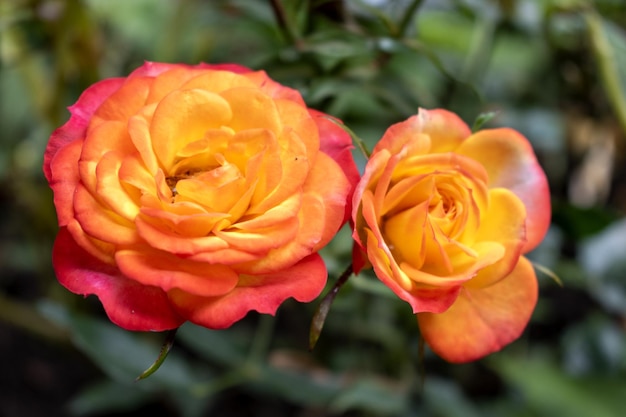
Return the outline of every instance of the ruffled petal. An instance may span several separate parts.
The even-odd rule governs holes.
[[[66,228],[61,228],[54,245],[53,254],[53,263],[59,282],[69,290],[77,294],[87,295],[94,294],[100,299],[108,316],[112,322],[125,329],[139,331],[161,331],[176,328],[183,323],[184,319],[173,310],[165,292],[159,288],[151,286],[146,286],[124,277],[118,269],[100,261],[90,255],[75,243]]]
[[[422,336],[435,353],[448,361],[457,363],[473,361],[499,350],[519,337],[529,321],[537,301],[538,287],[532,264],[523,256],[513,271],[504,279],[491,286],[478,289],[463,287],[455,303],[446,311],[440,314],[422,313],[417,315]]]
[[[237,286],[238,278],[236,273],[226,266],[194,262],[163,252],[144,247],[134,249],[120,250],[115,253],[116,264],[125,275],[144,285],[158,287],[166,291],[176,289],[202,296],[218,296],[226,294]]]
[[[489,175],[489,188],[506,188],[512,191],[519,197],[526,207],[527,215],[526,227],[527,231],[527,241],[524,247],[524,254],[537,246],[543,238],[550,224],[551,208],[548,183],[544,172],[538,163],[531,146],[526,138],[514,130],[506,128],[479,131],[471,136],[455,152],[471,157],[483,164]]]
[[[319,255],[315,254],[305,258],[291,267],[275,273],[256,275],[242,275],[238,285],[233,291],[221,297],[202,297],[177,290],[169,291],[170,298],[180,313],[193,323],[213,329],[221,329],[226,328],[242,318],[251,310],[266,314],[275,314],[280,304],[288,298],[292,297],[301,302],[309,302],[319,295],[326,283],[327,273],[323,260]]]
[[[73,207],[73,203],[75,190],[80,182],[80,177],[78,171],[78,162],[83,142],[82,139],[76,139],[75,141],[56,151],[56,152],[47,163],[46,168],[49,176],[48,180],[54,194],[54,202],[56,209],[59,226],[64,227],[74,218]]]
[[[52,159],[60,149],[77,139],[82,139],[92,116],[98,107],[114,92],[124,83],[124,78],[111,78],[94,84],[83,92],[75,104],[69,107],[71,116],[68,122],[61,127],[55,130],[51,136],[46,148],[43,167],[44,173],[48,181],[52,181],[52,175],[50,167],[50,163]]]

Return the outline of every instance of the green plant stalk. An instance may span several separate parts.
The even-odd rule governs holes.
[[[421,5],[423,0],[414,0],[406,9],[403,17],[399,24],[396,36],[398,38],[402,38],[405,36],[410,24],[414,20],[414,16],[417,10]]]
[[[587,25],[593,51],[600,73],[600,78],[611,105],[616,113],[616,116],[623,132],[626,133],[626,98],[623,94],[624,90],[614,58],[614,52],[607,38],[603,28],[600,16],[594,11],[587,11],[584,16]]]
[[[161,348],[159,355],[153,364],[135,379],[135,382],[147,378],[158,370],[164,362],[171,349],[173,345],[175,340],[175,336],[178,329],[179,328],[175,328],[166,332],[166,338]]]
[[[326,116],[326,119],[334,123],[344,130],[345,132],[349,134],[357,148],[359,149],[365,158],[365,159],[369,159],[371,152],[368,150],[366,145],[362,138],[361,138],[353,131],[342,122],[330,116]]]
[[[473,33],[469,50],[465,61],[463,67],[460,78],[467,83],[479,83],[487,70],[493,50],[496,27],[496,22],[494,17],[486,16],[481,19],[479,19]]]
[[[309,339],[309,351],[313,350],[319,338],[331,306],[341,287],[346,283],[348,279],[353,273],[353,266],[351,263],[341,275],[329,293],[325,295],[318,307],[314,315],[310,326]]]
[[[254,364],[263,363],[269,349],[274,331],[275,321],[275,317],[267,314],[263,314],[259,316],[259,321],[255,332],[247,359],[249,363]]]
[[[0,320],[31,334],[53,342],[64,344],[70,344],[70,336],[68,332],[48,320],[30,304],[12,300],[0,291]]]
[[[290,44],[298,46],[300,42],[295,29],[292,24],[288,17],[283,4],[281,0],[269,0],[271,7],[277,21],[278,26],[286,39]]]

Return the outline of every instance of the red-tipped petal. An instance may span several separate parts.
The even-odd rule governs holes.
[[[75,293],[85,295],[96,294],[101,301],[107,314],[112,322],[127,330],[146,331],[161,331],[175,328],[181,325],[184,321],[172,308],[165,292],[156,287],[142,285],[123,276],[119,270],[113,266],[104,263],[91,256],[75,243],[66,228],[61,228],[57,237],[53,251],[53,263],[59,282],[69,290]]]
[[[320,145],[320,150],[336,161],[343,171],[351,185],[347,201],[344,221],[348,220],[352,211],[352,195],[360,178],[358,169],[352,155],[352,151],[353,147],[350,135],[338,125],[329,119],[330,116],[314,110],[309,110],[315,121],[319,129]]]
[[[417,315],[420,329],[425,340],[432,350],[447,361],[458,363],[473,361],[499,350],[519,337],[529,321],[537,301],[538,293],[537,280],[531,263],[526,258],[521,257],[515,269],[504,279],[491,286],[478,289],[464,287],[456,301],[446,312],[440,314],[422,313]]]
[[[226,328],[244,317],[249,311],[253,310],[266,314],[274,314],[282,302],[291,297],[301,302],[308,302],[317,297],[324,287],[327,277],[327,271],[322,259],[319,255],[315,254],[305,258],[293,267],[275,273],[259,275],[241,275],[239,284],[234,290],[222,297],[200,297],[176,290],[170,291],[170,298],[180,312],[190,321],[207,328],[218,329]]]
[[[43,167],[46,178],[51,182],[52,176],[50,166],[50,162],[59,150],[73,141],[83,137],[92,116],[99,106],[114,92],[119,89],[124,82],[124,78],[111,78],[99,82],[93,85],[83,92],[76,103],[69,107],[71,116],[68,122],[53,132],[46,148]]]

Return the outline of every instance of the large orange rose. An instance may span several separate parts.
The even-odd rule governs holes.
[[[147,63],[126,78],[107,79],[89,87],[71,108],[71,119],[52,134],[45,154],[44,172],[53,190],[60,228],[53,252],[53,262],[59,281],[72,292],[98,295],[113,323],[130,330],[162,330],[174,328],[187,320],[211,328],[225,328],[243,317],[250,310],[273,314],[286,297],[309,302],[323,289],[328,274],[317,251],[329,242],[346,219],[347,199],[359,176],[350,153],[350,138],[322,114],[308,109],[298,93],[271,80],[265,73],[230,64],[193,66]]]
[[[531,263],[522,255],[538,245],[546,233],[550,219],[550,205],[547,181],[527,140],[516,131],[504,128],[480,131],[472,134],[468,126],[455,115],[443,110],[420,110],[419,114],[389,128],[372,153],[353,198],[354,237],[379,278],[401,298],[409,303],[417,317],[422,336],[435,353],[452,362],[471,361],[498,350],[519,337],[529,320],[537,300],[537,282]],[[354,263],[358,271],[363,264],[357,250]]]

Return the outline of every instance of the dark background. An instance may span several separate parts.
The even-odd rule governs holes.
[[[626,136],[626,6],[622,0],[505,0],[357,1],[251,0],[229,1],[171,0],[0,0],[0,417],[129,416],[147,412],[154,416],[498,416],[620,417],[626,414],[626,176],[624,147]],[[252,314],[228,330],[216,332],[185,324],[179,333],[173,350],[162,369],[145,381],[132,381],[156,359],[164,335],[126,332],[108,323],[97,299],[73,295],[56,283],[49,254],[57,228],[52,196],[41,172],[42,154],[51,131],[69,119],[67,109],[87,86],[102,78],[126,75],[146,60],[172,62],[234,62],[267,71],[276,81],[299,89],[310,106],[339,117],[371,146],[389,126],[424,108],[445,107],[460,114],[470,126],[481,112],[497,112],[485,127],[512,126],[529,138],[548,176],[553,198],[553,224],[543,244],[530,257],[559,276],[563,286],[539,271],[540,301],[523,338],[483,360],[463,365],[449,365],[426,350],[422,358],[419,353],[419,331],[409,308],[369,275],[352,277],[336,299],[316,350],[307,352],[308,326],[317,302],[306,305],[286,301],[275,318]],[[324,252],[330,271],[330,286],[349,262],[350,235],[345,229]]]

